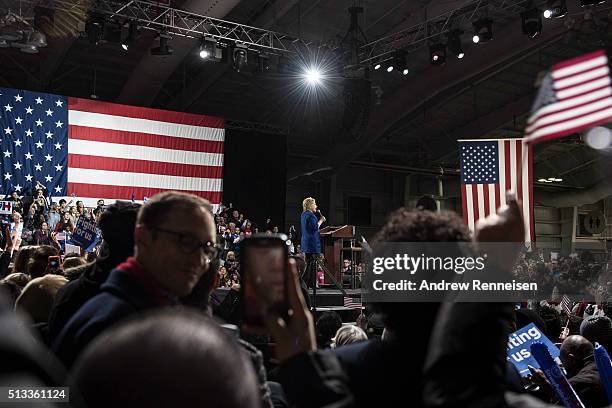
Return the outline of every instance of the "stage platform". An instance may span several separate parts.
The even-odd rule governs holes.
[[[345,306],[344,301],[344,296],[341,291],[335,288],[317,288],[316,293],[316,306],[317,312],[334,311],[344,314],[359,314],[359,309],[354,307],[350,308]],[[360,303],[362,289],[345,289],[346,296],[351,298],[352,301],[356,303]],[[309,288],[308,293],[312,299],[313,290]]]

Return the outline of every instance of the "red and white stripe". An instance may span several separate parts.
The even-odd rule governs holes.
[[[553,89],[557,102],[540,107],[537,111],[532,113],[528,121],[526,131],[526,143],[533,143],[553,139],[568,135],[602,124],[612,121],[612,89],[607,57],[604,51],[597,51],[554,65],[551,72],[553,83]]]
[[[136,201],[140,202],[145,198],[166,190],[176,190],[195,194],[210,200],[215,206],[221,202],[225,131],[223,119],[207,116],[114,104],[69,97],[68,182],[68,194],[74,194],[87,205],[93,205],[99,198],[111,202],[116,199],[131,200],[133,193]]]
[[[344,296],[343,299],[343,304],[345,308],[352,309],[362,309],[361,297],[355,300],[351,297]]]
[[[535,242],[535,236],[533,214],[533,184],[532,147],[526,144],[524,139],[495,139],[498,145],[498,159],[499,183],[469,184],[461,184],[463,216],[465,224],[473,231],[478,220],[496,212],[498,208],[506,204],[506,191],[516,192],[517,197],[522,203],[522,212],[525,224],[525,242]],[[479,139],[479,141],[486,141],[486,139]]]

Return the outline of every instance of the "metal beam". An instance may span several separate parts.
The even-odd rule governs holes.
[[[169,104],[167,108],[176,109],[187,110],[203,95],[207,92],[209,88],[221,78],[232,67],[228,64],[220,68],[219,64],[209,63],[204,65],[200,73],[185,87],[175,96]],[[272,26],[275,21],[283,17],[299,1],[295,0],[283,0],[283,5],[281,9],[274,12],[264,13],[255,20],[253,24],[266,28]]]
[[[151,105],[168,79],[172,75],[182,62],[198,43],[198,41],[188,37],[178,37],[173,39],[172,44],[174,51],[173,55],[160,58],[146,53],[135,68],[121,91],[117,100],[122,103],[145,106]],[[202,1],[190,0],[184,5],[185,9],[197,13],[207,14],[211,17],[223,18],[240,0],[230,0],[218,2],[211,0]]]

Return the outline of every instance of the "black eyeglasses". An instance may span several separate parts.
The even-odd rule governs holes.
[[[210,261],[211,260],[216,259],[219,255],[220,247],[212,241],[201,242],[191,235],[155,227],[149,227],[149,229],[172,235],[176,237],[180,248],[185,254],[193,254],[196,250],[201,249]]]

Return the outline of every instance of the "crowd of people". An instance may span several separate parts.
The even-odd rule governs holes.
[[[294,254],[288,259],[290,319],[271,314],[266,317],[268,348],[264,351],[248,342],[244,332],[215,316],[211,298],[217,288],[241,289],[240,248],[242,238],[257,232],[275,233],[282,229],[268,221],[257,225],[235,208],[222,206],[215,214],[206,199],[175,192],[158,193],[142,205],[123,201],[86,210],[82,203],[48,203],[43,190],[26,199],[13,195],[13,224],[5,227],[0,267],[0,375],[10,386],[69,386],[73,406],[104,407],[112,406],[335,407],[502,407],[507,406],[546,407],[560,399],[543,373],[536,368],[524,379],[506,359],[507,335],[533,322],[558,347],[567,378],[586,408],[608,405],[602,379],[594,364],[593,347],[597,343],[612,351],[612,299],[609,286],[599,292],[599,302],[571,302],[568,313],[559,298],[525,300],[525,304],[499,303],[382,303],[367,305],[356,321],[344,322],[336,312],[312,314],[299,281],[307,263],[299,249],[295,228],[288,228]],[[521,242],[524,236],[523,224],[516,200],[508,198],[509,205],[483,221],[472,235],[457,214],[422,208],[394,211],[371,242]],[[101,237],[92,256],[84,253],[63,255],[53,232],[68,231],[81,216],[96,220]],[[525,273],[532,277],[567,273],[569,279],[585,267],[565,257],[550,265],[522,258],[514,271],[509,267],[520,254],[507,252],[492,265],[502,274]],[[586,267],[600,276],[609,276],[609,265]],[[49,241],[28,241],[28,230],[35,236],[49,236]],[[364,267],[347,263],[343,269]]]
[[[597,303],[601,303],[612,296],[612,274],[607,268],[607,263],[603,261],[599,262],[586,257],[580,258],[577,253],[558,257],[545,262],[542,255],[537,252],[530,256],[521,255],[513,267],[513,275],[520,282],[536,282],[542,293],[545,293],[548,298],[555,302],[560,302],[564,294],[576,300],[588,299]]]

